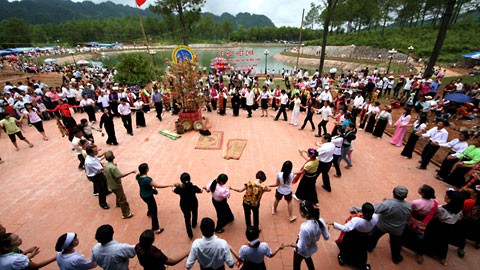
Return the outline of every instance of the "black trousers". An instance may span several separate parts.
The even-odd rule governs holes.
[[[237,101],[237,103],[233,103],[232,105],[233,113],[234,116],[238,116],[239,115],[239,111],[240,105]]]
[[[132,121],[131,113],[127,115],[121,115],[121,117],[123,124],[126,129],[128,134],[133,134]]]
[[[424,148],[421,155],[421,163],[420,167],[423,169],[426,169],[428,164],[440,147],[439,145],[433,145],[431,140],[429,142]]]
[[[219,230],[223,228],[226,225],[234,220],[234,217],[232,212],[228,204],[227,199],[225,199],[221,201],[217,201],[212,198],[212,202],[216,211],[217,215],[217,220],[216,229],[214,230]]]
[[[108,127],[108,129],[105,125],[105,130],[107,134],[107,139],[106,143],[109,144],[118,144],[116,136],[114,127]]]
[[[161,122],[162,120],[162,115],[161,117],[163,110],[163,104],[160,100],[160,102],[155,102],[154,104],[156,112],[156,116]]]
[[[455,164],[455,163],[459,162],[459,159],[457,158],[451,159],[447,158],[451,155],[449,154],[447,154],[447,155],[443,161],[437,175],[444,179],[448,179],[447,178],[450,174],[451,170]]]
[[[361,110],[362,109],[356,108],[352,108],[352,114],[351,118],[353,123],[356,123],[356,120],[357,116]]]
[[[94,188],[98,193],[99,205],[103,206],[107,205],[106,200],[106,196],[108,192],[108,188],[106,178],[104,174],[103,173],[99,173],[94,176],[90,177],[89,176],[89,180],[93,182]]]
[[[300,255],[294,251],[293,265],[293,269],[296,270],[300,270],[302,261],[305,260],[308,270],[313,270],[315,269],[312,258],[311,257],[307,258],[304,257]]]
[[[245,218],[246,225],[247,227],[252,226],[251,219],[251,213],[253,213],[253,227],[257,229],[258,231],[259,227],[259,209],[260,205],[256,206],[253,206],[243,203],[244,214]]]
[[[252,107],[254,106],[250,105],[246,105],[246,109],[248,113],[248,117],[251,117],[252,115]]]
[[[287,120],[287,116],[286,109],[287,105],[285,104],[281,104],[280,108],[276,115],[275,120],[278,120],[281,114],[283,113],[283,117],[286,122]]]
[[[401,246],[402,248],[401,239],[401,235],[394,235],[390,233],[389,232],[390,242],[390,247],[392,259],[395,263],[401,260]],[[371,233],[370,238],[368,242],[368,251],[370,252],[374,250],[378,242],[378,241],[386,232],[382,231],[376,227],[375,227]]]
[[[327,126],[326,128],[328,121],[322,120],[318,125],[318,135],[321,136],[322,134],[322,130],[323,128],[323,133],[325,134],[329,133],[327,131]]]
[[[328,174],[330,169],[332,165],[333,160],[329,162],[320,162],[319,164],[320,168],[319,166],[320,173],[322,174],[322,179],[323,185],[327,191],[331,191],[331,188],[329,174]]]
[[[342,175],[341,170],[339,165],[340,161],[341,155],[333,155],[333,159],[332,164],[334,167],[336,171],[336,175],[339,176],[341,176]]]
[[[315,130],[315,125],[314,125],[312,117],[313,117],[313,114],[309,113],[307,113],[307,115],[301,128],[302,130],[306,126],[307,122],[310,122],[312,129],[313,130]]]
[[[154,196],[153,195],[145,198],[142,197],[142,199],[147,205],[148,210],[147,211],[147,216],[150,216],[152,225],[152,230],[154,230],[154,231],[159,229],[158,215],[157,211],[158,212],[156,201]]]
[[[189,238],[193,238],[193,233],[191,229],[196,227],[198,218],[198,203],[197,205],[189,206],[181,206],[181,209],[184,216],[185,223],[187,234]]]
[[[78,154],[77,157],[80,162],[79,163],[78,167],[79,169],[83,169],[84,167],[85,159],[82,154]]]

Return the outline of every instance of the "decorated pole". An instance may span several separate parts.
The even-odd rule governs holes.
[[[304,19],[304,13],[305,9],[304,8],[302,12],[302,16],[301,25],[299,31],[299,42],[297,52],[296,65],[297,71],[299,68],[299,60],[300,52],[302,45],[302,31]]]
[[[138,14],[139,20],[143,36],[145,40],[146,47],[148,55],[151,56],[150,59],[151,64],[154,75],[155,82],[156,81],[158,81],[157,75],[156,73],[154,59],[153,60],[154,54],[149,53],[151,52],[150,51],[148,40],[145,31],[141,14],[139,9]],[[145,4],[146,0],[136,0],[136,4],[140,7],[144,4]]]

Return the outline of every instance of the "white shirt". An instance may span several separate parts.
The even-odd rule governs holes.
[[[27,115],[30,123],[34,123],[41,122],[42,120],[37,113],[37,109],[33,107],[31,112],[29,112],[26,110],[23,111],[23,113]]]
[[[452,149],[450,151],[456,152],[452,155],[456,156],[460,155],[468,146],[468,142],[466,141],[461,142],[458,138],[456,138],[450,141],[450,142],[438,144],[442,147],[447,147]]]
[[[129,104],[127,102],[125,105],[121,104],[118,105],[118,110],[119,114],[126,116],[127,115],[131,114],[131,109]]]
[[[245,93],[246,103],[246,105],[251,106],[253,106],[254,102],[255,94],[254,95],[253,91],[252,91]]]
[[[332,138],[331,142],[333,143],[335,147],[334,152],[333,154],[339,156],[341,155],[341,147],[343,143],[344,138],[342,136],[338,135],[333,137]]]
[[[272,256],[272,251],[268,244],[269,243],[263,242],[256,248],[254,248],[247,245],[242,245],[239,251],[239,256],[242,261],[249,260],[247,261],[252,262],[258,264],[263,262],[265,256],[270,257]]]
[[[191,250],[187,259],[186,266],[187,269],[191,269],[197,260],[202,267],[207,268],[211,268],[216,269],[222,267],[226,262],[229,267],[233,267],[234,263],[233,257],[230,251],[229,246],[225,240],[221,239],[214,235],[214,236],[208,238],[204,237],[195,240],[192,244]]]
[[[354,100],[353,106],[356,108],[360,108],[364,102],[364,98],[360,95],[360,96],[357,95]]]
[[[94,101],[92,99],[88,98],[87,100],[83,99],[80,102],[80,106],[83,107],[87,106],[88,105],[93,105],[94,103]]]
[[[110,106],[109,102],[110,100],[108,95],[102,95],[104,96],[100,96],[98,99],[101,103],[103,108],[106,108]]]
[[[0,269],[5,270],[22,270],[27,268],[30,262],[29,258],[25,255],[11,252],[9,253],[0,255]]]
[[[319,96],[319,100],[325,101],[332,102],[332,96],[330,92],[328,91],[322,91]]]
[[[289,99],[287,94],[281,94],[281,96],[279,97],[281,105],[287,105]]]
[[[97,243],[93,248],[91,257],[92,261],[96,263],[105,270],[128,270],[129,258],[132,258],[136,255],[135,250],[135,246],[133,245],[123,243],[119,243],[116,241],[111,241],[104,245]]]
[[[292,193],[292,188],[291,184],[293,179],[295,176],[295,174],[294,173],[290,173],[288,181],[285,184],[285,180],[283,178],[283,172],[278,172],[276,175],[277,180],[279,181],[279,185],[277,187],[278,194],[279,193],[283,195],[288,195]]]
[[[91,269],[96,267],[96,263],[88,260],[81,254],[75,251],[76,252],[74,252],[70,254],[62,254],[61,252],[57,252],[56,259],[56,261],[60,269],[61,270],[76,270]]]
[[[447,132],[445,128],[443,128],[440,130],[439,131],[437,127],[433,127],[424,134],[422,134],[422,137],[426,138],[430,138],[431,141],[439,143],[439,144],[447,142],[448,136],[448,130]]]
[[[330,106],[324,106],[318,111],[322,114],[321,115],[323,121],[329,121],[329,117],[333,115],[332,110]]]
[[[87,155],[85,159],[85,163],[84,165],[86,172],[87,177],[92,177],[98,174],[103,170],[103,166],[102,166],[98,157],[94,157],[90,155]]]
[[[355,230],[359,231],[360,232],[366,233],[370,232],[374,228],[378,221],[378,215],[376,214],[375,213],[370,221],[360,217],[354,217],[344,225],[334,222],[334,228],[341,231],[345,232],[349,232]]]
[[[327,143],[323,143],[317,150],[318,154],[318,158],[320,162],[327,163],[333,160],[333,155],[335,150],[335,146],[334,144],[330,142],[325,142]]]
[[[413,79],[408,78],[405,83],[404,90],[411,90],[412,85],[414,81]]]
[[[323,219],[321,217],[320,220],[323,225],[323,231],[315,220],[307,220],[301,224],[300,231],[298,238],[297,246],[295,249],[298,254],[305,258],[309,258],[318,250],[317,243],[320,239],[320,235],[323,235],[324,239],[328,240],[330,236],[326,225]]]
[[[392,124],[392,118],[391,113],[390,113],[386,111],[382,111],[378,116],[378,118],[382,119],[386,119],[391,126]]]

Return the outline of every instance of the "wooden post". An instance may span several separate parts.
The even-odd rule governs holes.
[[[299,59],[302,40],[302,30],[304,18],[304,13],[305,9],[303,9],[302,13],[302,17],[301,24],[299,32],[299,42],[297,52],[296,67],[298,71],[299,68]]]
[[[138,11],[138,16],[142,31],[144,37],[147,50],[147,53],[149,56],[154,76],[155,81],[158,81],[157,75],[156,73],[154,61],[153,59],[154,55],[151,54],[149,46],[148,41],[144,28],[142,17],[140,13],[140,11]]]

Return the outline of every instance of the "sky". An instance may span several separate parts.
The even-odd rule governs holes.
[[[310,3],[313,2],[317,3],[320,0],[235,0],[206,0],[206,3],[203,8],[202,12],[210,12],[216,15],[220,15],[225,12],[235,15],[240,12],[246,12],[254,14],[263,14],[270,18],[277,27],[282,26],[287,26],[300,27],[302,13],[302,9],[305,9],[305,17],[310,8]],[[109,0],[115,3],[136,6],[135,0]],[[156,1],[154,0],[149,0],[141,7],[146,7]],[[106,0],[88,0],[97,3],[108,1]],[[84,0],[72,0],[76,2],[86,1]]]

